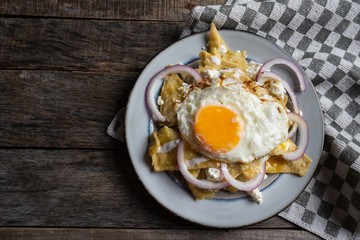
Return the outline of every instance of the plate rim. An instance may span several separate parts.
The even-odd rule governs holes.
[[[258,38],[260,38],[266,41],[279,50],[284,53],[298,66],[299,66],[301,71],[309,81],[308,87],[310,85],[314,93],[317,104],[320,108],[321,126],[321,150],[319,150],[319,155],[316,157],[317,161],[316,165],[310,175],[308,180],[301,190],[291,201],[278,211],[271,215],[267,217],[251,223],[239,225],[226,226],[226,227],[213,224],[205,224],[189,218],[179,214],[169,208],[159,201],[159,200],[148,188],[146,184],[142,181],[138,171],[135,166],[129,150],[129,144],[127,140],[127,130],[128,109],[130,100],[134,94],[134,90],[140,78],[147,68],[150,63],[158,56],[163,52],[169,48],[182,41],[198,35],[205,35],[204,37],[208,38],[207,34],[209,33],[209,30],[193,33],[192,34],[179,39],[173,42],[169,45],[163,48],[147,61],[143,68],[141,72],[138,76],[129,95],[125,110],[124,129],[125,141],[131,162],[136,173],[138,178],[149,194],[164,208],[176,216],[191,222],[199,225],[217,228],[232,228],[243,227],[252,225],[260,223],[269,219],[278,214],[291,205],[304,191],[309,184],[313,177],[320,162],[324,146],[325,136],[325,128],[324,115],[321,103],[317,92],[311,80],[308,76],[305,71],[294,57],[279,46],[265,37],[260,36],[255,33],[243,30],[235,29],[217,29],[222,36],[221,32],[235,32],[247,34],[250,34]],[[279,177],[281,177],[281,173]]]

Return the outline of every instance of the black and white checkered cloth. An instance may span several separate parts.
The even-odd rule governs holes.
[[[249,1],[229,0],[224,5],[198,6],[193,9],[191,17],[181,35],[183,37],[195,32],[207,31],[212,21],[219,28],[245,30],[266,38],[275,43],[294,57],[304,69],[315,87],[321,102],[325,120],[325,143],[321,159],[315,174],[306,189],[292,205],[278,215],[326,239],[360,239],[360,1],[334,0],[301,0]]]

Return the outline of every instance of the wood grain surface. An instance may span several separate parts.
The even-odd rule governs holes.
[[[0,60],[0,69],[18,69],[49,70],[49,69],[66,71],[70,70],[112,72],[110,71],[140,72],[148,61],[163,49],[177,40],[185,23],[177,23],[142,21],[84,20],[56,19],[0,18],[0,40],[0,52],[2,56]]]
[[[201,229],[211,229],[181,219],[161,206],[145,189],[139,180],[133,168],[126,149],[118,150],[49,149],[0,149],[0,178],[1,182],[0,189],[0,226],[75,227],[109,227],[124,228]],[[252,228],[288,228],[292,229],[296,226],[278,217],[275,217],[256,225],[248,226]]]
[[[147,20],[154,20],[170,22],[173,21],[187,21],[191,9],[196,6],[223,4],[226,0],[193,0],[191,1],[177,0],[170,1],[166,0],[110,0],[106,1],[102,0],[74,0],[52,1],[34,0],[30,1],[16,0],[3,0],[0,6],[0,13],[6,15],[15,16],[19,15],[23,16],[69,18],[105,19]]]
[[[39,239],[58,240],[66,238],[71,239],[101,239],[105,240],[116,239],[164,239],[168,240],[187,239],[212,239],[216,240],[231,239],[245,239],[249,240],[264,239],[271,239],[284,240],[293,239],[297,235],[296,239],[311,240],[319,238],[310,233],[297,230],[279,230],[275,229],[266,231],[257,231],[245,229],[231,230],[184,230],[170,229],[166,230],[154,229],[156,230],[140,229],[136,231],[132,229],[59,229],[49,228],[51,229],[25,228],[20,229],[12,228],[0,228],[0,235],[4,236],[7,240],[32,238],[33,239]]]
[[[247,227],[231,229],[216,229],[202,226],[182,219],[161,206],[145,189],[134,171],[125,144],[114,140],[106,134],[106,128],[119,109],[126,106],[127,100],[137,78],[146,64],[159,52],[177,40],[193,7],[197,5],[222,4],[225,0],[196,0],[192,1],[138,0],[75,0],[43,1],[5,0],[0,2],[0,197],[0,239],[211,239],[319,239],[316,236],[277,216]]]
[[[123,145],[106,135],[106,127],[120,108],[125,107],[129,94],[138,75],[134,72],[127,73],[123,72],[92,72],[21,70],[0,71],[0,114],[0,146],[12,147],[71,148],[123,148]]]

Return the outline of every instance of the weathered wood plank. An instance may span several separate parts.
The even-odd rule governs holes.
[[[185,23],[148,22],[144,21],[118,21],[86,20],[48,19],[6,18],[0,18],[0,61],[0,69],[29,69],[46,70],[50,69],[63,70],[102,71],[125,71],[140,72],[148,61],[160,51],[177,40]]]
[[[37,228],[23,228],[19,229],[15,228],[0,228],[0,237],[9,240],[16,239],[20,240],[25,239],[52,240],[63,239],[76,239],[80,240],[85,239],[101,239],[105,240],[110,239],[167,239],[171,240],[182,239],[211,239],[215,240],[230,239],[252,239],[263,240],[274,239],[285,240],[292,239],[297,240],[304,239],[308,240],[317,239],[322,239],[315,235],[304,230],[249,230],[245,229],[235,230],[175,230],[173,229],[163,230],[141,229],[143,230],[125,229],[81,229],[51,228],[47,229]]]
[[[145,189],[135,173],[126,150],[45,150],[23,149],[0,149],[0,226],[66,227],[105,227],[128,228],[179,229],[211,229],[181,219],[161,206]],[[247,228],[297,228],[292,224],[276,216],[262,223],[253,225]]]
[[[119,109],[126,106],[129,94],[138,76],[138,73],[118,73],[114,72],[102,73],[93,73],[62,71],[24,71],[0,71],[0,147],[41,147],[60,148],[64,147],[79,148],[124,148],[124,145],[114,140],[106,134],[106,128]]]
[[[155,20],[178,21],[184,21],[188,19],[190,15],[190,9],[197,5],[208,5],[223,4],[226,0],[194,0],[190,1],[182,0],[169,1],[163,0],[112,0],[108,1],[98,0],[74,0],[52,1],[32,0],[34,1],[10,0],[3,0],[0,5],[0,14],[12,15],[33,16],[59,17],[70,18],[87,18],[110,19],[120,19]]]

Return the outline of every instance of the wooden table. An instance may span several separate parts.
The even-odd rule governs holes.
[[[138,179],[128,155],[126,145],[114,140],[106,134],[106,128],[118,110],[126,105],[129,94],[138,76],[148,61],[161,50],[177,40],[193,5],[222,4],[225,0],[195,0],[191,2],[180,0],[171,1],[159,0],[121,0],[117,1],[87,0],[41,1],[2,0],[0,6],[0,142],[0,239],[113,239],[118,238],[141,239],[183,239],[187,238],[208,239],[252,238],[257,239],[317,239],[316,236],[277,216],[248,227],[232,229],[217,229],[201,226],[179,218],[164,208],[151,197]]]

